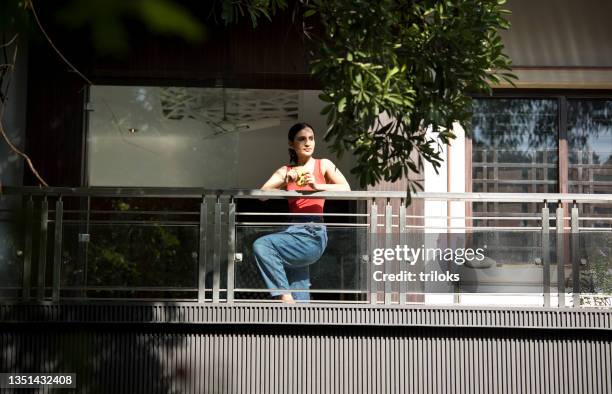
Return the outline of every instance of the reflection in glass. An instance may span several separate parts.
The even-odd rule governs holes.
[[[558,100],[532,99],[492,99],[474,99],[472,125],[472,188],[473,192],[552,193],[558,192]],[[473,204],[474,216],[506,216],[530,214],[537,214],[541,207],[532,203],[505,203],[490,202]],[[532,226],[533,222],[517,220],[502,222],[506,226]],[[500,225],[499,221],[475,220],[474,226]]]
[[[570,193],[603,194],[612,193],[612,100],[568,100],[568,139],[569,161],[568,188]],[[598,204],[600,205],[586,204],[582,209],[581,214],[589,216],[594,215],[612,216],[612,205]],[[590,222],[594,227],[606,226],[605,222]]]
[[[478,192],[557,192],[557,165],[558,161],[557,146],[558,129],[557,124],[557,100],[510,99],[474,99],[474,113],[472,121],[473,131],[473,191]]]
[[[579,275],[580,281],[581,305],[586,306],[612,306],[612,233],[608,232],[598,232],[591,231],[579,234],[579,249],[576,254],[578,259]],[[590,294],[600,296],[586,296]]]

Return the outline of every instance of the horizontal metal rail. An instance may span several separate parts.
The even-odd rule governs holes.
[[[484,231],[488,231],[492,230],[499,231],[503,230],[512,231],[523,231],[528,232],[541,230],[541,226],[519,227],[501,227],[497,226],[477,227],[460,226],[456,227],[451,227],[423,225],[407,225],[406,228],[415,229],[441,230],[465,230]]]
[[[197,227],[200,223],[196,221],[172,221],[150,220],[100,220],[90,219],[89,222],[90,225],[128,225],[151,226],[159,225],[170,226],[174,226]],[[66,224],[82,224],[86,222],[83,220],[64,220],[63,223]]]
[[[324,294],[328,293],[339,294],[365,294],[369,291],[365,290],[353,290],[331,289],[291,289],[294,291],[307,291],[311,293],[319,293]],[[263,293],[269,293],[270,289],[254,288],[235,288],[234,291],[237,292],[242,292]],[[424,294],[422,293],[413,293],[416,294]]]
[[[309,216],[332,217],[368,217],[368,214],[350,213],[324,213],[320,214],[306,213],[294,213],[272,212],[236,212],[236,216],[287,216],[292,217]]]
[[[169,215],[199,215],[201,212],[181,211],[175,211],[167,210],[169,211],[149,210],[111,210],[89,210],[89,214],[124,214],[128,215],[143,214],[152,215],[150,214]],[[64,210],[64,214],[69,213],[82,213],[84,210]]]
[[[176,291],[178,292],[183,291],[198,291],[198,287],[171,287],[149,286],[62,286],[62,291],[74,291],[78,290],[91,291],[153,291],[169,292]]]
[[[290,225],[301,224],[302,223],[289,222],[236,222],[236,226],[286,226]],[[327,227],[368,227],[368,224],[350,223],[329,223],[327,222],[323,224]]]
[[[148,197],[199,198],[206,196],[231,197],[237,199],[254,199],[323,198],[331,200],[368,200],[380,198],[397,199],[406,199],[406,193],[395,191],[336,191],[314,192],[280,191],[264,191],[257,189],[228,189],[222,190],[199,188],[110,188],[105,187],[71,188],[54,187],[50,188],[26,187],[17,187],[5,186],[2,193],[8,195],[57,196],[69,197],[74,196],[107,197]],[[412,194],[412,199],[423,199],[433,201],[471,201],[494,202],[541,202],[612,203],[612,194],[533,193],[446,193],[418,192]]]
[[[533,163],[519,163],[497,162],[493,163],[489,162],[475,162],[471,165],[476,168],[527,168],[532,169],[553,168],[557,168],[557,165],[553,163],[535,163],[535,167]]]
[[[168,298],[150,297],[133,297],[128,298],[122,297],[103,297],[80,296],[76,297],[70,297],[71,301],[87,302],[88,303],[92,302],[113,301],[119,302],[126,303],[126,301],[130,303],[135,302],[157,302],[161,303],[170,301]],[[172,298],[172,302],[180,302],[193,303],[198,301],[197,296],[193,298]],[[206,298],[205,301],[212,301],[210,298]]]

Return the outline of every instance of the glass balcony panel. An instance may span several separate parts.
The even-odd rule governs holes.
[[[322,256],[316,263],[309,265],[309,275],[311,283],[311,299],[317,299],[334,300],[334,299],[358,301],[364,299],[363,295],[366,291],[366,280],[367,266],[364,258],[367,254],[367,232],[366,228],[326,226],[328,239],[327,246]],[[283,231],[289,226],[236,226],[236,251],[241,255],[241,261],[235,265],[235,286],[237,293],[236,298],[267,299],[269,291],[265,285],[254,258],[253,249],[253,244],[258,238]]]
[[[608,231],[604,232],[595,230],[593,231],[585,232],[578,234],[578,242],[579,246],[575,256],[577,260],[572,267],[578,267],[579,271],[580,306],[608,307],[612,307],[612,232]],[[575,276],[568,276],[568,284],[573,288],[572,280]]]
[[[2,196],[0,203],[0,297],[13,297],[19,294],[22,284],[22,280],[25,252],[25,215],[24,206],[21,196]]]
[[[103,298],[107,297],[136,298],[194,298],[197,290],[198,266],[198,237],[199,229],[197,225],[168,225],[161,223],[133,223],[116,221],[112,223],[102,224],[90,224],[86,231],[83,224],[65,224],[63,228],[62,270],[61,279],[62,295],[66,297],[78,297]]]

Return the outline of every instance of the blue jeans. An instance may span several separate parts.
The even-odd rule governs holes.
[[[319,260],[327,245],[327,239],[326,227],[322,224],[313,222],[294,225],[281,232],[270,234],[259,238],[252,244],[256,263],[272,296],[278,296],[290,292],[282,290],[306,290],[310,289],[309,266]],[[293,291],[293,299],[305,301],[310,299],[308,292]],[[301,217],[301,221],[311,217]]]

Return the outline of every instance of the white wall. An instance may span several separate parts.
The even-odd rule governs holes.
[[[450,192],[461,193],[466,191],[465,162],[465,132],[462,126],[455,122],[454,127],[454,131],[457,137],[450,143],[450,157],[448,147],[443,147],[443,156],[444,160],[436,173],[433,166],[427,162],[424,167],[424,191],[440,193]],[[465,205],[463,202],[425,201],[425,215],[429,216],[425,221],[425,226],[433,232],[438,232],[446,229],[448,224],[445,216],[451,216],[451,228],[457,228],[456,232],[463,232],[461,228],[465,226]],[[432,134],[430,129],[427,134]]]
[[[451,142],[450,147],[444,146],[442,156],[444,160],[436,173],[433,166],[427,162],[424,166],[424,191],[434,193],[459,192],[465,192],[465,130],[456,122],[453,128],[457,137]],[[464,245],[446,245],[447,240],[446,233],[465,233],[465,203],[461,202],[432,201],[427,199],[424,204],[425,226],[425,232],[431,234],[426,239],[426,248],[447,247],[464,247]],[[447,291],[447,294],[425,294],[425,302],[432,304],[451,304],[455,302],[455,296],[452,292],[451,284],[426,283],[425,292]],[[427,132],[430,137],[434,137],[431,127]],[[450,224],[446,217],[451,217]],[[437,241],[434,234],[439,234]]]

